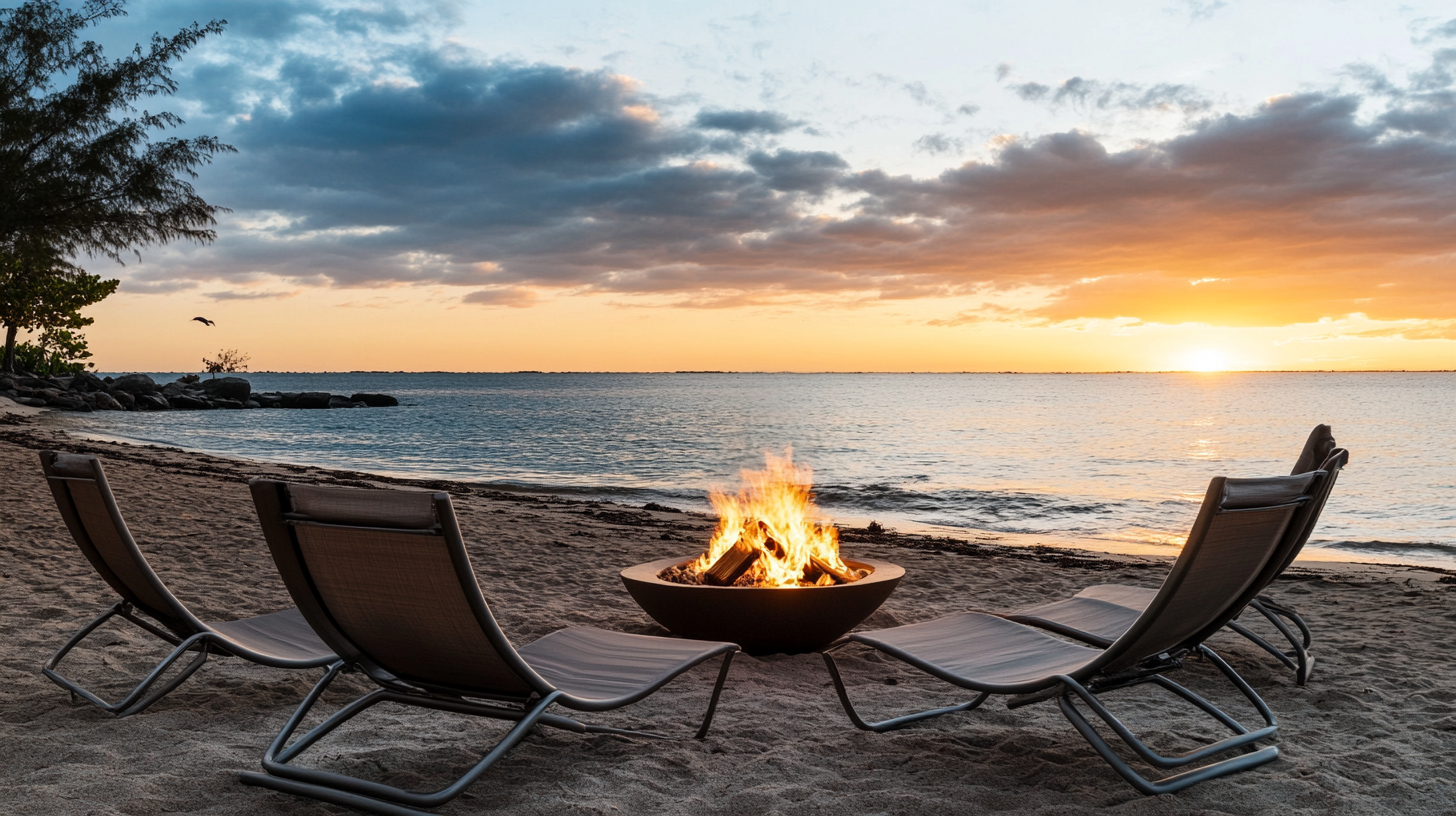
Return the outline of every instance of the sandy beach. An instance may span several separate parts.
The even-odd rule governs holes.
[[[1211,642],[1265,698],[1280,720],[1278,762],[1171,796],[1142,797],[1109,770],[1050,703],[1009,711],[995,698],[982,709],[876,736],[850,727],[817,655],[737,658],[708,740],[657,741],[545,731],[531,736],[442,813],[802,814],[999,813],[1439,814],[1456,812],[1456,577],[1430,569],[1303,563],[1270,589],[1274,598],[1299,608],[1315,630],[1317,667],[1306,689],[1248,642],[1223,632]],[[0,768],[0,811],[21,814],[324,814],[344,809],[237,784],[236,772],[257,769],[263,749],[320,673],[264,669],[233,658],[216,658],[178,690],[140,715],[121,720],[78,702],[40,675],[39,667],[69,634],[115,600],[71,542],[41,476],[36,451],[48,447],[101,455],[123,512],[155,569],[203,619],[225,619],[274,611],[290,605],[263,542],[245,484],[255,475],[331,484],[392,483],[362,474],[227,460],[172,450],[71,440],[16,414],[0,417],[0,733],[11,754]],[[507,494],[456,483],[392,482],[452,492],[481,587],[507,634],[519,645],[571,624],[663,635],[628,596],[616,574],[631,564],[700,550],[713,523],[706,516]],[[921,621],[965,609],[1008,610],[1106,581],[1158,585],[1168,560],[1003,546],[988,539],[958,545],[908,537],[876,541],[847,531],[845,553],[897,562],[908,571],[901,586],[865,628]],[[451,780],[503,731],[497,723],[386,706],[341,730],[313,761],[421,789]],[[861,650],[843,660],[852,691],[871,717],[964,699],[956,690]],[[67,662],[69,674],[116,697],[165,652],[124,623]],[[601,723],[687,734],[702,712],[715,670],[705,665],[641,704],[594,718]],[[1153,746],[1182,751],[1217,731],[1145,688],[1108,696],[1114,706]],[[1194,661],[1176,678],[1246,718],[1252,716],[1211,667]],[[362,679],[346,676],[324,701],[335,706],[367,689]]]

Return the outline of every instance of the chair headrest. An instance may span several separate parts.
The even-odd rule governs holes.
[[[96,466],[98,459],[94,455],[63,453],[53,453],[49,465],[50,475],[63,477],[95,479],[96,474]]]
[[[328,524],[410,530],[429,530],[438,526],[435,509],[436,493],[429,492],[286,484],[292,509],[288,517]]]

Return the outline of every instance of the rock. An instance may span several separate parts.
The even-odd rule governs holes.
[[[18,385],[17,379],[12,376],[4,374],[0,374],[0,390],[14,390]]]
[[[27,375],[16,378],[17,385],[21,387],[33,389],[44,389],[51,388],[55,385],[47,380]]]
[[[202,391],[209,396],[238,401],[240,405],[248,400],[252,391],[248,380],[237,377],[221,377],[201,381]]]
[[[211,400],[211,407],[223,409],[242,409],[246,406],[243,402],[233,399],[219,397]]]
[[[62,393],[49,402],[51,406],[59,409],[66,410],[84,412],[89,412],[93,410],[91,406],[84,401],[80,396],[70,393]]]
[[[299,407],[297,403],[300,394],[296,392],[283,392],[278,394],[280,401],[280,407],[287,409],[294,409]]]
[[[282,394],[274,392],[258,394],[251,395],[251,399],[259,404],[260,407],[267,408],[277,408],[282,407]]]
[[[16,403],[24,406],[40,408],[47,407],[46,401],[40,398],[27,396],[21,396],[13,399]]]
[[[97,410],[125,410],[124,406],[116,399],[111,395],[103,391],[87,393],[85,398],[87,403]]]
[[[111,386],[111,390],[121,390],[136,395],[157,393],[160,389],[150,376],[143,374],[128,374],[116,379]]]
[[[332,409],[341,408],[351,408],[354,404],[349,398],[337,395],[330,395],[327,407]]]
[[[399,402],[394,396],[382,394],[356,393],[350,397],[351,401],[364,403],[367,407],[393,407],[398,406]]]
[[[127,392],[121,391],[108,395],[117,402],[123,410],[132,410],[136,408],[138,398]]]
[[[53,376],[46,378],[51,387],[64,391],[69,390],[72,382],[74,378],[69,375],[62,375],[60,376]]]
[[[73,391],[87,393],[106,392],[106,383],[90,372],[81,372],[73,376],[68,388]]]
[[[160,394],[169,398],[186,393],[186,388],[181,382],[172,382],[161,387]]]
[[[243,406],[248,409],[257,409],[262,407],[258,401],[250,399],[247,403]]]
[[[203,410],[210,409],[214,406],[209,402],[198,397],[183,393],[167,398],[172,408],[180,410]]]
[[[178,378],[177,382],[187,384],[199,383],[200,376],[196,374],[188,374]]]
[[[305,392],[297,395],[294,407],[301,409],[325,409],[330,407],[332,395],[324,392]]]
[[[173,407],[167,398],[159,394],[145,394],[135,396],[136,409],[146,411],[168,410]]]

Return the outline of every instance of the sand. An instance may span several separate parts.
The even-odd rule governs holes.
[[[1280,719],[1278,762],[1160,798],[1140,796],[1097,758],[1051,703],[1009,710],[996,698],[979,710],[880,735],[853,730],[838,704],[821,661],[814,655],[737,658],[708,740],[656,741],[545,730],[530,737],[442,813],[797,814],[999,813],[1404,814],[1456,812],[1456,582],[1437,570],[1305,564],[1270,590],[1275,599],[1297,606],[1315,629],[1318,664],[1306,689],[1245,640],[1223,632],[1211,642],[1263,695]],[[159,574],[206,620],[271,612],[290,605],[260,535],[244,481],[258,475],[331,483],[386,482],[366,475],[225,460],[175,451],[71,440],[17,416],[0,417],[0,741],[10,754],[0,766],[0,812],[32,814],[322,814],[346,810],[236,783],[236,771],[257,769],[261,752],[320,673],[266,669],[232,658],[215,659],[170,696],[140,715],[120,720],[70,698],[38,673],[40,665],[69,634],[115,600],[69,539],[41,477],[35,450],[52,446],[102,455],[124,514]],[[616,572],[638,562],[700,550],[712,521],[701,516],[497,493],[463,485],[431,484],[452,491],[482,588],[507,634],[519,644],[572,624],[662,635],[624,591]],[[980,545],[965,553],[946,552],[921,539],[921,549],[862,541],[846,543],[847,554],[889,560],[907,568],[904,583],[865,628],[920,621],[965,609],[1011,609],[1106,581],[1157,585],[1167,560]],[[315,763],[403,785],[439,786],[464,769],[504,730],[496,722],[383,707],[349,725],[313,754]],[[965,694],[861,650],[842,661],[854,695],[876,718],[965,698]],[[68,673],[115,699],[165,652],[126,624],[115,624],[65,664]],[[600,723],[688,734],[704,707],[715,669],[700,667],[641,704],[594,718]],[[1156,747],[1183,751],[1217,731],[1145,687],[1108,696],[1111,704]],[[1252,723],[1253,716],[1209,665],[1194,662],[1176,677]],[[329,710],[368,688],[348,675],[324,699]]]

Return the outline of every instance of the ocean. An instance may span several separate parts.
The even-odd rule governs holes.
[[[1306,558],[1456,567],[1456,422],[1456,373],[979,374],[827,374],[327,373],[323,374],[245,374],[257,391],[379,392],[399,397],[398,408],[63,414],[46,417],[75,435],[172,446],[230,457],[307,464],[413,478],[443,478],[560,495],[705,510],[710,487],[737,488],[740,468],[762,468],[765,453],[792,448],[795,462],[814,468],[818,504],[834,521],[859,526],[871,520],[899,530],[963,536],[972,530],[1036,534],[1112,551],[1177,553],[1211,477],[1286,475],[1315,423],[1328,423],[1351,457],[1308,548]],[[153,374],[162,383],[177,375]]]

